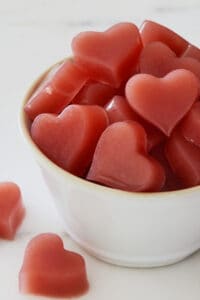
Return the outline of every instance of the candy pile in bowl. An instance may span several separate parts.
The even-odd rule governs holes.
[[[199,100],[200,84],[200,49],[192,45],[179,35],[167,28],[157,23],[150,21],[145,21],[139,30],[133,23],[120,23],[115,25],[103,32],[83,32],[74,37],[72,44],[73,56],[52,67],[26,104],[24,109],[31,122],[31,135],[33,140],[43,153],[56,164],[65,170],[75,175],[96,183],[110,187],[133,192],[153,192],[177,190],[195,186],[200,184],[200,104]]]

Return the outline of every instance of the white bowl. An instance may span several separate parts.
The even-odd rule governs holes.
[[[180,261],[200,248],[200,188],[199,186],[178,191],[153,193],[137,193],[121,191],[89,182],[73,175],[63,170],[46,157],[35,144],[31,138],[29,130],[30,124],[23,110],[24,105],[30,97],[33,92],[49,70],[48,70],[38,78],[28,91],[22,104],[20,120],[23,135],[41,168],[45,180],[55,200],[56,205],[64,221],[67,231],[74,240],[89,253],[104,261],[119,265],[131,267],[150,267],[167,265]]]

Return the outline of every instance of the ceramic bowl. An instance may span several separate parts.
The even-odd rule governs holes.
[[[106,187],[84,180],[69,173],[59,167],[46,157],[39,149],[31,138],[29,129],[30,124],[23,110],[24,105],[39,84],[50,69],[49,69],[37,79],[29,89],[22,104],[20,119],[22,133],[37,161],[40,166],[47,185],[54,198],[56,206],[66,226],[66,230],[74,241],[75,241],[89,253],[100,259],[114,264],[131,267],[150,267],[167,265],[180,261],[200,248],[200,187],[190,188],[178,191],[153,193],[141,193],[127,192]]]

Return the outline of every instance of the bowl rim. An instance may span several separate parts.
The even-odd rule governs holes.
[[[198,191],[198,189],[200,193],[200,185],[195,186],[193,187],[170,191],[152,192],[136,192],[126,191],[106,186],[101,185],[76,176],[60,167],[48,158],[37,146],[31,138],[30,131],[27,124],[31,122],[30,121],[24,110],[25,105],[29,99],[46,75],[50,72],[52,68],[61,63],[67,59],[71,59],[71,57],[66,57],[68,58],[63,59],[52,65],[47,69],[40,74],[32,83],[26,91],[20,106],[19,120],[19,124],[20,130],[26,142],[36,155],[41,160],[55,170],[56,172],[65,177],[75,181],[80,184],[86,186],[90,188],[96,189],[106,193],[118,193],[119,195],[126,196],[130,198],[132,194],[136,198],[151,198],[149,199],[156,198],[163,199],[167,198],[161,196],[172,196],[177,195],[181,196],[181,194],[189,193]]]

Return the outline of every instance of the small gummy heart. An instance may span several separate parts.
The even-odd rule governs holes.
[[[149,20],[145,20],[141,26],[140,31],[143,44],[146,48],[146,45],[152,42],[157,41],[163,42],[165,44],[169,47],[175,52],[177,56],[179,56],[184,52],[188,45],[188,43],[186,40],[176,33],[168,28],[158,23]]]
[[[106,84],[90,80],[85,84],[81,90],[73,100],[74,105],[75,104],[94,105],[98,105],[103,106],[117,93],[117,89],[114,88]]]
[[[108,124],[108,118],[106,112],[102,107],[94,105],[75,105],[70,105],[58,116],[51,114],[42,114],[36,117],[32,124],[31,131],[31,135],[34,141],[44,154],[60,167],[78,176],[84,176],[85,173],[91,161],[99,137]]]
[[[19,226],[24,218],[25,212],[24,205],[23,207],[20,189],[15,183],[9,182],[3,182],[1,183],[0,184],[0,237],[6,239],[13,239]]]
[[[109,121],[110,124],[116,122],[128,120],[131,120],[138,121],[139,117],[132,109],[128,103],[125,97],[117,95],[116,95],[104,106],[106,111],[108,115]]]
[[[181,131],[186,140],[190,142],[195,144],[196,146],[200,147],[200,103],[199,101],[195,103],[189,112],[183,120],[181,124]]]
[[[141,73],[150,74],[154,76],[161,77],[165,76],[168,73],[174,70],[179,69],[185,69],[190,71],[194,73],[200,81],[200,62],[193,58],[189,57],[177,57],[175,53],[166,45],[160,42],[152,42],[145,47],[141,53],[139,64]]]
[[[116,122],[130,120],[136,121],[142,125],[146,132],[148,140],[148,151],[152,149],[154,147],[159,144],[164,140],[165,136],[161,131],[156,128],[151,124],[143,119],[132,109],[131,108],[127,101],[125,97],[121,96],[115,96],[105,105],[105,109],[107,112],[110,124]]]
[[[165,155],[165,143],[162,143],[158,145],[151,150],[150,155],[154,157],[162,166],[164,168],[166,177],[165,184],[162,189],[161,191],[170,191],[183,189],[184,187],[180,180],[173,171],[169,164]]]
[[[73,39],[72,46],[75,60],[78,65],[82,66],[90,78],[110,85],[114,87],[118,88],[122,82],[128,78],[133,72],[136,66],[138,57],[142,47],[140,35],[137,27],[131,23],[120,23],[113,26],[104,32],[82,32]]]
[[[72,59],[68,59],[62,63],[57,65],[51,70],[40,84],[24,107],[25,111],[28,116],[30,120],[34,120],[36,116],[42,113],[54,113],[58,114],[68,105],[79,92],[82,88],[88,79],[87,75],[76,65]]]
[[[63,243],[60,237],[55,234],[45,233],[47,234],[41,234],[32,239],[29,243],[26,249],[23,264],[19,274],[19,288],[22,293],[58,297],[69,297],[81,295],[88,290],[88,283],[85,264],[83,257],[76,253],[64,249]]]
[[[99,140],[95,151],[92,164],[86,179],[103,184],[107,186],[133,192],[146,191],[159,191],[165,183],[165,174],[160,164],[150,156],[147,154],[147,136],[142,126],[137,122],[129,120],[130,121],[117,122],[112,124],[104,131]]]
[[[171,136],[168,140],[166,144],[165,151],[166,156],[171,167],[174,172],[180,179],[184,187],[190,187],[195,186],[200,184],[200,148],[189,142],[184,138],[179,127],[178,129],[174,130]]]
[[[199,83],[195,75],[191,71],[179,69],[171,72],[161,79],[147,74],[139,74],[134,76],[127,82],[126,89],[126,96],[129,103],[134,110],[145,119],[154,125],[169,137],[174,128],[190,109],[197,98],[199,87]]]

